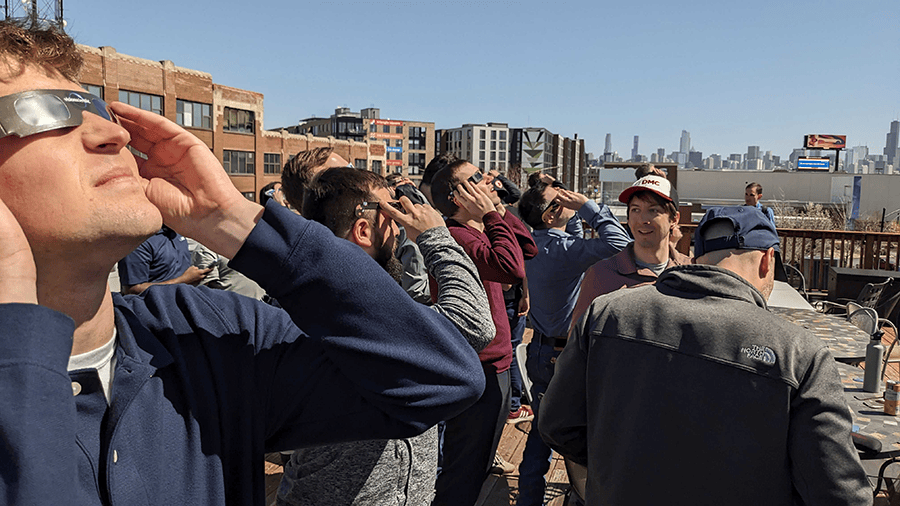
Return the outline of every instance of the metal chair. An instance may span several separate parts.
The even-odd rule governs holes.
[[[846,306],[848,302],[853,302],[863,307],[875,308],[884,291],[891,282],[893,278],[887,278],[882,283],[867,283],[854,301],[847,299],[840,299],[836,302],[826,301],[821,301],[816,305],[816,309],[822,312],[830,314],[838,314],[847,312]]]
[[[520,343],[514,351],[514,356],[518,366],[522,380],[522,397],[526,400],[526,404],[532,405],[531,390],[532,382],[528,376],[526,368],[527,354],[527,343]]]
[[[883,333],[879,328],[878,315],[874,309],[869,307],[864,307],[854,302],[850,302],[846,304],[847,314],[847,318],[851,323],[865,332],[873,339],[880,338]]]
[[[852,302],[847,304],[848,314],[848,320],[856,326],[868,334],[874,339],[881,339],[884,334],[883,327],[888,326],[893,330],[893,338],[885,353],[882,366],[882,373],[881,378],[883,381],[889,363],[900,363],[900,358],[892,359],[891,354],[898,341],[898,330],[894,323],[885,318],[879,318],[875,309],[862,307]]]
[[[807,290],[805,278],[799,269],[789,264],[783,264],[787,278],[787,283],[801,294],[809,302],[809,296]]]

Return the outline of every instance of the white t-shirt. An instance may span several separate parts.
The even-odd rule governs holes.
[[[113,379],[115,363],[115,355],[117,331],[114,329],[113,334],[107,343],[94,350],[81,354],[70,356],[67,368],[68,371],[87,369],[93,369],[97,370],[103,391],[108,404],[110,400],[110,387]]]

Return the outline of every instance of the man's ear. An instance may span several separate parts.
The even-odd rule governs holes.
[[[372,225],[364,218],[358,218],[352,225],[347,235],[346,239],[356,244],[365,249],[373,247],[374,239],[373,235],[374,231]]]
[[[774,271],[775,265],[775,252],[774,248],[770,248],[765,251],[761,258],[759,265],[759,276],[762,280],[766,278],[770,271]]]

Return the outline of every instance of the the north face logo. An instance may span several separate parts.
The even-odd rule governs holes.
[[[767,347],[763,347],[756,345],[752,345],[749,347],[740,348],[741,353],[742,353],[752,360],[761,362],[767,365],[774,365],[776,361],[776,356],[773,350]]]

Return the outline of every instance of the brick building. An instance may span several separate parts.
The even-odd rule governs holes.
[[[329,136],[345,140],[354,140],[364,142],[368,139],[369,146],[382,145],[385,152],[384,164],[377,160],[368,168],[379,173],[399,173],[415,181],[419,179],[424,168],[435,155],[434,135],[435,129],[433,122],[381,119],[379,108],[366,108],[358,112],[352,112],[349,108],[340,107],[328,118],[312,117],[301,120],[299,124],[281,129],[296,134],[309,134],[322,137]]]
[[[300,151],[323,146],[333,146],[336,152],[359,168],[378,168],[384,165],[386,151],[383,143],[370,143],[309,135],[292,134],[286,131],[267,131],[263,129],[264,106],[262,93],[234,88],[214,83],[209,73],[178,67],[168,60],[157,62],[117,53],[113,47],[97,48],[79,45],[85,61],[81,82],[87,90],[109,101],[122,101],[162,115],[184,127],[207,144],[222,164],[237,189],[250,200],[257,201],[259,190],[270,182],[280,180],[281,168],[288,159]]]

